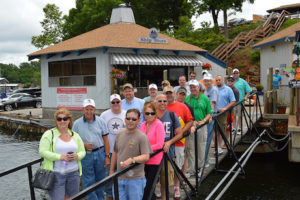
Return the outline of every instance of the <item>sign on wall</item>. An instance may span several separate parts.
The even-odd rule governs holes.
[[[151,28],[149,32],[149,36],[147,37],[139,37],[139,38],[138,42],[145,43],[151,43],[164,44],[168,44],[168,39],[159,38],[158,34],[158,30],[155,28]]]
[[[65,108],[69,110],[81,110],[82,108],[82,106],[83,100],[87,98],[87,88],[57,88],[57,108]]]

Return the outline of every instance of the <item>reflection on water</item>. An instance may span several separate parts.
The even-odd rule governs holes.
[[[2,172],[15,167],[40,158],[38,151],[38,141],[22,141],[11,136],[5,135],[2,133],[0,133],[0,172]],[[7,200],[5,199],[21,200],[30,199],[30,193],[29,189],[28,182],[27,168],[19,171],[0,178],[0,199]],[[33,174],[39,166],[39,164],[33,165]],[[41,199],[38,189],[36,192],[36,198]]]
[[[293,200],[300,200],[300,172],[299,174],[300,167],[300,163],[292,163],[288,161],[288,154],[287,150],[279,153],[253,154],[246,165],[245,170],[246,175],[244,178],[238,177],[230,187],[221,199],[224,200]],[[201,190],[202,197],[198,199],[204,199],[214,187],[222,177],[222,175],[213,174],[205,181]],[[232,161],[228,159],[220,165],[220,169],[229,169],[232,165]]]

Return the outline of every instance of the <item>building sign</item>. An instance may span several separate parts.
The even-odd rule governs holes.
[[[168,44],[168,39],[159,38],[158,35],[158,30],[155,28],[151,28],[149,32],[149,36],[147,37],[139,37],[139,38],[138,42],[147,43],[151,43],[164,44]]]
[[[57,88],[57,108],[65,108],[71,110],[81,110],[82,108],[82,106],[83,100],[87,98],[87,88]]]
[[[289,80],[289,88],[300,88],[300,81],[298,80],[299,81],[295,80],[291,80],[290,82]]]

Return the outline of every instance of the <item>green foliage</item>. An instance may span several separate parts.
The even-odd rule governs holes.
[[[252,30],[253,30],[259,26],[263,24],[260,22],[256,23],[246,24],[243,24],[230,28],[229,33],[229,39],[234,39],[238,34],[242,32],[246,32]]]
[[[283,30],[283,29],[287,28],[292,25],[297,23],[300,22],[300,19],[289,19],[285,21],[281,27],[279,31]]]
[[[18,66],[11,64],[4,64],[0,63],[1,73],[1,77],[5,77],[10,83],[22,83],[25,87],[36,86],[40,86],[41,84],[40,62],[33,61],[29,63],[27,62],[22,63]]]
[[[40,22],[41,25],[43,30],[42,29],[42,34],[38,36],[33,36],[32,39],[31,43],[38,48],[42,49],[43,48],[50,45],[55,44],[61,41],[63,36],[63,23],[62,12],[58,10],[60,9],[54,4],[47,4],[43,9],[45,17],[43,21]]]
[[[251,63],[257,66],[260,66],[260,50],[251,50],[250,53],[250,57]]]
[[[261,83],[257,85],[256,86],[257,91],[261,91],[265,88],[264,87]]]

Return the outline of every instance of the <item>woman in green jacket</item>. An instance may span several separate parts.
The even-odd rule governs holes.
[[[86,153],[83,142],[79,135],[72,131],[72,117],[68,110],[64,109],[59,109],[54,116],[56,127],[52,129],[45,132],[42,137],[40,141],[39,150],[40,154],[44,159],[42,169],[53,170],[55,175],[53,188],[48,192],[52,200],[63,200],[69,197],[74,195],[79,192],[80,177],[82,173],[81,161],[84,157]]]

